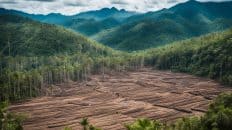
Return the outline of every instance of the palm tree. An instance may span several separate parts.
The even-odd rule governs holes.
[[[83,130],[87,130],[87,126],[89,125],[88,118],[83,118],[80,123],[83,127]]]

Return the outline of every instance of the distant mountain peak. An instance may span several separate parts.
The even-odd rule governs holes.
[[[99,10],[95,10],[98,11],[110,11],[115,12],[119,11],[117,8],[113,7],[111,8],[103,8]]]
[[[195,0],[190,0],[185,3],[197,4],[195,3],[201,3],[199,1]]]
[[[126,10],[124,9],[119,10],[122,12],[126,12]]]
[[[62,16],[62,14],[60,13],[49,13],[47,16],[59,15]]]
[[[119,10],[115,7],[112,7],[111,10],[113,10],[117,11]]]

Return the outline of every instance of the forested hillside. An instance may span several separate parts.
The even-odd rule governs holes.
[[[151,49],[141,53],[146,56],[147,60],[147,64],[155,67],[161,69],[165,69],[182,72],[194,74],[195,75],[207,77],[218,80],[222,83],[229,84],[227,85],[232,86],[232,29],[222,32],[214,33],[196,38],[194,38],[187,40],[172,43],[172,44],[162,47]]]
[[[14,56],[19,55],[32,56],[62,54],[73,54],[77,52],[88,53],[97,53],[97,51],[103,51],[108,49],[108,52],[111,53],[112,49],[107,48],[88,39],[80,35],[66,29],[53,25],[41,23],[19,16],[15,15],[0,15],[0,34],[1,32],[0,40],[1,54],[6,55]]]
[[[232,17],[231,13],[229,13],[232,8],[232,2],[221,2],[217,3],[211,2],[206,2],[202,3],[197,1],[192,0],[185,3],[179,4],[175,6],[168,9],[163,9],[159,11],[154,12],[150,12],[129,17],[123,25],[113,28],[109,30],[105,30],[95,35],[93,38],[98,41],[114,48],[122,50],[131,51],[145,49],[153,47],[157,47],[171,42],[185,39],[217,31],[226,29],[232,26]]]
[[[122,63],[121,61],[116,59],[123,58],[118,56],[122,52],[118,52],[94,42],[80,35],[73,32],[57,26],[36,22],[20,16],[12,15],[0,15],[0,30],[1,34],[0,39],[1,44],[0,63],[0,82],[1,86],[0,89],[1,95],[0,97],[1,101],[6,99],[13,100],[17,100],[37,96],[43,94],[44,86],[49,87],[49,85],[58,83],[67,82],[71,80],[75,81],[80,80],[87,80],[88,75],[91,73],[95,73],[100,71],[104,71],[104,65],[106,64],[115,69],[114,62]]]
[[[114,18],[109,18],[99,21],[98,21],[94,19],[86,19],[81,18],[77,19],[74,19],[65,25],[67,27],[83,34],[83,35],[90,36],[94,35],[95,34],[104,30],[112,28],[117,26],[121,24],[121,22]]]
[[[111,8],[104,8],[99,10],[93,11],[89,11],[78,14],[70,17],[71,19],[66,22],[66,24],[61,24],[64,26],[72,29],[85,35],[90,36],[91,36],[105,30],[121,25],[127,18],[136,14],[135,12],[131,12],[121,9],[123,10],[118,10],[117,8],[113,7]]]

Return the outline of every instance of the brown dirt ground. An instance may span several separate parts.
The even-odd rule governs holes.
[[[66,84],[54,86],[53,92],[53,96],[44,96],[20,103],[11,105],[9,109],[14,112],[26,114],[28,117],[24,123],[25,130],[61,130],[66,126],[72,127],[75,130],[80,130],[81,128],[79,123],[82,118],[86,117],[89,119],[90,123],[105,130],[120,130],[125,129],[123,124],[129,123],[139,118],[147,118],[159,120],[163,122],[168,122],[173,121],[181,117],[193,115],[202,115],[207,109],[210,102],[219,94],[223,92],[231,91],[232,89],[226,88],[211,80],[180,73],[174,73],[167,71],[152,70],[147,68],[134,72],[130,72],[116,73],[105,75],[104,80],[102,75],[95,75],[91,76],[89,81],[80,83],[72,82]]]

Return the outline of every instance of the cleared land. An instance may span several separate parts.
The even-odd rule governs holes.
[[[15,112],[27,114],[28,118],[24,123],[25,130],[62,130],[65,126],[69,126],[76,130],[82,129],[79,123],[82,118],[85,117],[89,118],[90,123],[105,130],[118,130],[125,129],[124,124],[134,121],[135,119],[144,117],[159,120],[163,122],[169,122],[181,117],[192,115],[200,115],[206,111],[210,102],[219,94],[222,92],[231,91],[232,89],[224,87],[213,81],[185,74],[153,70],[147,68],[134,72],[127,72],[108,74],[103,77],[102,75],[95,75],[91,76],[88,82],[76,83],[72,83],[54,86],[52,96],[45,96],[21,103],[10,106],[10,110]]]

